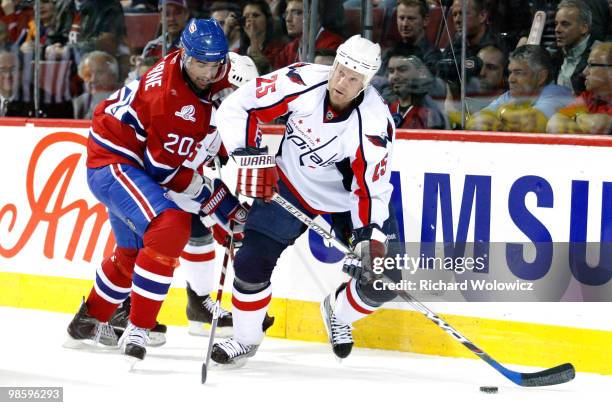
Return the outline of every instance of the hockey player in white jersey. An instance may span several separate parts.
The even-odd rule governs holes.
[[[270,200],[275,191],[308,215],[331,213],[335,235],[350,242],[355,251],[361,255],[363,263],[347,260],[343,268],[354,277],[325,299],[322,305],[322,312],[334,353],[341,358],[348,357],[352,347],[352,323],[370,314],[394,295],[375,291],[370,281],[361,279],[363,270],[371,270],[373,260],[386,254],[388,236],[398,237],[397,224],[390,208],[391,193],[390,170],[394,132],[393,120],[385,103],[369,82],[380,67],[380,46],[355,35],[339,46],[333,67],[311,64],[297,63],[252,81],[229,96],[217,111],[217,125],[224,144],[239,164],[238,187],[240,193],[256,198],[247,220],[242,248],[237,253],[234,264],[235,276],[232,299],[234,324],[234,337],[213,345],[212,359],[221,364],[229,364],[254,355],[263,338],[262,323],[272,296],[270,277],[279,257],[306,229],[302,223]],[[260,146],[261,134],[257,124],[288,114],[285,133],[276,157]]]

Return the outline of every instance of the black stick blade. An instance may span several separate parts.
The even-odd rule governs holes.
[[[528,387],[543,386],[554,385],[568,382],[575,378],[575,369],[571,363],[567,363],[535,373],[521,373],[521,385]]]

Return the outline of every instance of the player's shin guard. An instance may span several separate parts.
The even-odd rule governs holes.
[[[132,248],[125,248],[117,247],[113,255],[104,259],[101,265],[97,270],[93,288],[91,290],[86,303],[89,315],[102,322],[107,322],[115,310],[129,295],[132,284],[132,273],[137,252],[137,250]]]

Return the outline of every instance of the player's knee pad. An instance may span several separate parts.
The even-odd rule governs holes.
[[[213,242],[213,238],[211,233],[209,229],[203,225],[199,215],[193,214],[191,216],[191,231],[190,236],[189,243],[195,246],[200,246],[208,244]]]
[[[208,235],[198,236],[193,236],[193,233],[190,237],[188,241],[189,245],[196,247],[204,246],[212,244],[214,242],[212,234],[209,233]]]
[[[277,261],[287,244],[280,243],[263,234],[253,230],[247,230],[241,249],[237,252],[234,263],[235,276],[245,282],[258,283],[269,281],[273,270],[276,265]]]
[[[236,276],[233,284],[236,289],[242,293],[255,293],[260,292],[264,289],[270,286],[270,281],[260,282],[255,283],[251,282],[246,282]]]
[[[149,248],[157,253],[161,254],[168,257],[178,258],[189,239],[191,230],[191,214],[178,209],[167,209],[151,221],[143,237],[144,248]]]
[[[131,248],[117,247],[114,251],[112,258],[111,256],[112,261],[119,272],[127,278],[131,278],[133,271],[136,259],[138,252],[138,248]]]

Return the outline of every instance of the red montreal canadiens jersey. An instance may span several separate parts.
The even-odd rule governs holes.
[[[353,226],[357,228],[373,223],[381,226],[388,217],[388,204],[393,190],[390,181],[392,148],[395,129],[391,115],[385,103],[373,87],[369,86],[355,101],[356,106],[343,113],[336,113],[329,103],[327,85],[331,67],[319,65],[298,63],[266,75],[248,83],[237,90],[222,103],[217,114],[217,125],[224,145],[230,153],[239,147],[259,145],[262,137],[257,125],[289,113],[284,136],[276,158],[282,179],[307,208],[314,212],[333,213],[351,211]]]
[[[179,50],[168,55],[154,66],[138,81],[134,81],[117,91],[96,108],[88,142],[88,152],[87,165],[91,169],[115,163],[123,163],[141,167],[158,183],[175,191],[183,191],[189,184],[193,175],[193,165],[187,165],[203,152],[214,155],[221,145],[214,122],[215,99],[232,89],[226,77],[212,85],[207,97],[201,100],[189,87],[183,76]],[[197,161],[203,162],[206,158]]]

